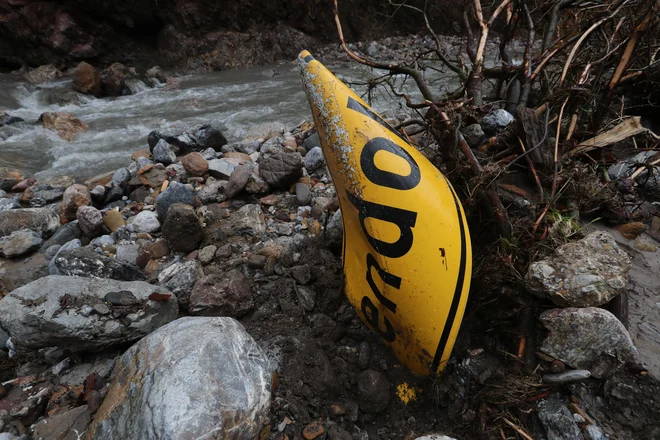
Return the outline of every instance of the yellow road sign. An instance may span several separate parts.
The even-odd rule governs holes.
[[[345,292],[361,319],[392,347],[399,360],[416,374],[427,375],[441,371],[448,360],[459,330],[469,291],[472,261],[469,232],[461,204],[448,180],[414,147],[405,140],[364,102],[307,51],[303,51],[298,59],[304,87],[310,103],[323,151],[338,194],[344,225],[343,262],[346,280]]]

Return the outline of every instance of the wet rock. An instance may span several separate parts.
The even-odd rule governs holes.
[[[89,237],[96,237],[102,233],[103,223],[103,215],[99,210],[91,206],[83,206],[78,209],[76,216],[80,228],[85,235]]]
[[[308,173],[312,173],[322,166],[325,162],[324,156],[321,148],[317,146],[308,151],[304,158],[304,165]]]
[[[302,175],[302,161],[299,153],[276,153],[264,158],[260,161],[259,168],[260,175],[269,186],[285,189],[297,181]]]
[[[309,188],[306,184],[298,182],[295,185],[296,200],[297,204],[303,206],[311,204],[312,197],[311,192]]]
[[[461,130],[465,140],[471,148],[476,148],[482,145],[481,143],[485,137],[485,134],[480,124],[475,123],[470,125],[466,127]]]
[[[209,264],[213,259],[217,250],[217,247],[213,245],[209,245],[200,250],[198,258],[202,264]]]
[[[64,223],[67,221],[75,220],[78,208],[92,204],[91,203],[91,195],[88,189],[85,185],[75,184],[66,189],[63,196],[63,200],[61,204],[60,212],[60,216]]]
[[[166,301],[152,301],[147,298],[154,292],[167,294],[167,290],[142,282],[125,282],[101,279],[51,275],[33,282],[13,291],[0,301],[0,319],[17,349],[33,349],[55,346],[73,351],[96,350],[138,339],[176,318],[178,311],[176,300],[173,295]],[[135,297],[139,304],[133,307],[122,307],[108,306],[117,313],[106,315],[92,313],[85,317],[79,310],[85,305],[105,303],[105,297],[114,292],[128,292]]]
[[[121,186],[127,183],[131,180],[131,175],[130,171],[126,168],[120,168],[113,174],[112,179],[112,181],[113,185],[117,186]]]
[[[78,133],[83,132],[88,130],[88,126],[74,115],[66,112],[46,112],[41,115],[40,119],[45,129],[54,130],[62,138],[68,141],[74,140]]]
[[[8,236],[14,232],[23,229],[30,229],[38,233],[49,233],[55,231],[60,225],[59,219],[56,213],[47,208],[28,208],[24,209],[15,209],[4,211],[0,211],[0,237]]]
[[[14,116],[8,115],[9,114],[2,112],[4,113],[0,113],[0,128],[1,126],[14,124],[20,122],[25,122],[22,118]]]
[[[389,381],[382,373],[372,370],[365,370],[360,373],[357,380],[358,394],[360,398],[359,403],[360,409],[364,412],[378,413],[384,410],[389,404],[390,398]]]
[[[132,224],[136,232],[152,233],[156,232],[160,229],[161,225],[158,219],[158,215],[154,212],[145,210],[140,212],[133,220]]]
[[[36,68],[31,70],[24,75],[26,81],[32,84],[39,84],[47,82],[57,78],[63,74],[55,67],[51,63],[46,65],[42,65]]]
[[[511,123],[513,122],[514,118],[510,113],[505,110],[501,109],[497,109],[488,113],[488,114],[483,117],[480,124],[484,132],[490,134],[494,134],[499,131],[507,127]]]
[[[240,317],[249,311],[255,306],[252,297],[252,289],[249,281],[238,269],[234,269],[222,276],[214,275],[209,275],[199,280],[195,285],[190,295],[189,312],[194,315],[211,316],[219,316]]]
[[[191,127],[183,132],[179,131],[175,131],[153,132],[149,134],[149,144],[152,149],[161,138],[165,140],[176,147],[180,153],[184,153],[194,151],[198,152],[212,147],[216,151],[221,151],[222,146],[227,144],[227,140],[219,130],[209,125],[199,125]]]
[[[303,147],[308,151],[309,151],[316,147],[320,147],[320,142],[318,134],[319,133],[315,133],[310,136],[307,137],[303,142]]]
[[[531,264],[525,279],[527,289],[538,296],[551,299],[554,303],[561,306],[584,307],[597,306],[607,303],[625,289],[631,264],[630,258],[616,243],[612,236],[602,230],[590,234],[581,240],[560,246],[551,257]]]
[[[0,190],[6,191],[10,191],[13,186],[24,180],[24,178],[19,170],[5,167],[0,167]]]
[[[260,348],[239,322],[229,318],[213,318],[187,317],[174,321],[141,340],[127,351],[118,362],[116,375],[88,433],[88,439],[123,439],[146,440],[156,438],[168,438],[175,439],[212,437],[245,440],[257,438],[270,405],[271,373],[270,364]],[[222,369],[203,367],[208,365],[222,365]]]
[[[129,78],[125,80],[125,86],[122,93],[128,95],[136,95],[140,93],[148,90],[149,88],[143,81],[137,78]]]
[[[249,178],[252,173],[253,167],[248,164],[244,164],[236,167],[233,171],[228,181],[225,192],[226,196],[230,199],[234,197],[240,193],[246,186],[248,182]]]
[[[112,186],[106,193],[104,201],[104,204],[109,205],[116,202],[121,202],[124,196],[124,189],[120,186]]]
[[[163,270],[158,276],[158,281],[161,286],[176,295],[180,305],[187,307],[191,291],[199,279],[205,275],[199,262],[193,260],[180,263],[175,263]]]
[[[113,209],[106,212],[103,216],[103,221],[105,226],[113,233],[117,232],[118,230],[126,225],[126,221],[118,210]]]
[[[164,140],[161,139],[156,145],[153,150],[153,161],[156,163],[161,163],[166,166],[171,164],[176,161],[176,155],[172,146]]]
[[[229,220],[231,232],[236,235],[241,235],[245,234],[255,236],[259,236],[266,232],[266,227],[264,215],[259,204],[248,204],[231,214]]]
[[[116,62],[100,72],[100,78],[101,76],[102,95],[112,97],[117,96],[121,96],[125,85],[127,69],[123,64]]]
[[[588,370],[596,378],[608,377],[627,363],[636,361],[639,356],[627,330],[615,316],[606,310],[590,307],[592,308],[576,308],[554,309],[543,312],[540,317],[542,324],[551,332],[541,345],[540,350],[574,368]]]
[[[105,198],[106,189],[105,187],[101,185],[96,185],[90,192],[93,201],[97,203],[101,203]]]
[[[188,154],[181,159],[181,163],[187,172],[194,176],[203,176],[207,171],[209,167],[208,162],[199,152],[193,152]]]
[[[102,87],[101,76],[97,70],[91,65],[83,61],[76,68],[74,73],[72,86],[74,91],[95,96],[96,97],[100,97],[102,93]]]
[[[8,258],[13,258],[30,252],[39,248],[43,241],[41,235],[31,230],[25,229],[13,232],[9,236],[0,237],[0,256]]]
[[[231,175],[236,167],[236,164],[225,159],[215,159],[208,161],[208,172],[212,177],[225,180],[229,179]]]
[[[78,438],[79,434],[85,432],[91,421],[92,417],[92,413],[86,404],[69,410],[52,415],[36,424],[34,428],[34,437],[43,440],[61,440],[74,439]]]
[[[553,398],[549,398],[540,401],[537,407],[537,415],[546,433],[548,440],[584,440],[581,432],[571,413],[565,405],[560,400]]]
[[[51,261],[61,275],[65,275],[83,277],[106,278],[125,281],[143,280],[145,277],[141,270],[135,265],[116,260],[99,254],[88,248],[76,248],[78,249],[66,250],[62,249]]]
[[[202,240],[204,235],[201,224],[197,216],[193,207],[185,204],[175,203],[170,208],[168,212],[162,228],[163,237],[167,240],[170,248],[175,251],[187,253],[197,249]]]
[[[177,182],[172,182],[165,191],[158,195],[155,204],[159,219],[164,220],[166,217],[170,208],[174,204],[183,204],[192,206],[195,202],[195,197],[193,191],[185,185]]]
[[[61,106],[74,105],[79,105],[85,102],[83,95],[79,93],[72,90],[50,89],[45,89],[43,92],[43,98],[44,102],[48,105],[57,105]]]

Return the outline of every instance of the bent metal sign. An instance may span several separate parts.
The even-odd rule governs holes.
[[[426,375],[440,372],[448,360],[459,330],[468,295],[472,262],[469,232],[462,207],[450,183],[430,162],[375,113],[353,92],[308,52],[303,50],[298,59],[304,87],[308,97],[325,157],[337,191],[344,223],[343,262],[346,283],[345,292],[361,319],[386,342],[390,344],[399,360],[415,373]]]

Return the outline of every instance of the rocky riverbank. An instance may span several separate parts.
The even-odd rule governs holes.
[[[467,315],[451,362],[440,379],[417,378],[405,371],[372,331],[363,325],[342,293],[341,247],[342,223],[337,197],[312,125],[306,122],[287,131],[279,128],[230,144],[218,129],[206,124],[182,130],[145,133],[144,148],[128,158],[126,167],[80,182],[68,176],[38,180],[9,169],[0,170],[0,382],[0,438],[48,439],[165,438],[318,439],[393,439],[502,438],[486,421],[494,402],[526,410],[536,438],[658,438],[658,383],[638,365],[640,355],[628,331],[612,313],[600,308],[625,290],[635,271],[627,252],[608,233],[596,231],[531,265],[524,281],[528,290],[543,299],[541,321],[546,335],[539,345],[534,371],[523,374],[519,359],[505,348],[487,345],[482,321],[475,319],[479,304]],[[482,119],[478,129],[496,133],[512,122],[499,110]]]

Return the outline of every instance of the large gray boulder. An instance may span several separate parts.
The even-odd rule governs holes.
[[[32,282],[15,290],[0,300],[0,321],[17,349],[34,349],[55,346],[74,351],[95,350],[141,338],[177,317],[178,309],[176,298],[165,289],[142,282],[124,282],[111,280],[51,275]],[[155,293],[160,294],[157,302],[148,298]]]
[[[539,297],[548,298],[560,306],[583,307],[599,306],[608,302],[625,289],[631,264],[630,258],[616,243],[611,235],[601,230],[590,234],[581,240],[560,246],[553,255],[545,259],[531,264],[525,278],[525,283],[528,290]]]
[[[18,230],[29,229],[39,233],[55,231],[60,225],[60,220],[58,215],[54,210],[47,208],[37,208],[15,209],[0,211],[0,237],[7,236]]]
[[[593,307],[591,308],[575,308],[553,309],[543,312],[540,317],[542,323],[549,331],[549,335],[540,346],[540,350],[574,368],[588,370],[593,377],[600,378],[609,377],[627,363],[637,362],[638,353],[627,330],[613,314],[603,309]]]
[[[122,356],[115,367],[116,375],[87,435],[88,440],[118,440],[130,438],[134,440],[167,439],[216,439],[251,440],[257,438],[270,405],[271,373],[269,362],[260,348],[239,322],[230,318],[185,317],[170,323],[139,341]]]
[[[61,275],[101,278],[108,278],[118,280],[127,281],[144,280],[145,276],[138,266],[99,254],[88,248],[80,248],[65,250],[61,249],[52,260],[53,266],[57,269],[57,273]]]

